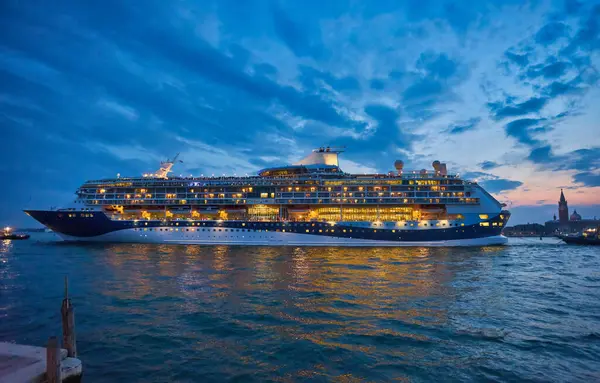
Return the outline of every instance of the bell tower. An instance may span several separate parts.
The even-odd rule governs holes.
[[[569,219],[568,210],[568,205],[566,200],[562,188],[559,202],[558,203],[559,222],[563,224],[568,223]]]

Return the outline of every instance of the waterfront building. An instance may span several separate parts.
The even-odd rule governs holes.
[[[558,220],[555,214],[553,221],[552,220],[545,222],[546,233],[556,233],[560,232],[564,233],[575,232],[580,232],[591,227],[596,227],[600,225],[600,221],[595,217],[592,219],[585,219],[574,209],[573,213],[569,216],[568,204],[562,188],[558,204]]]

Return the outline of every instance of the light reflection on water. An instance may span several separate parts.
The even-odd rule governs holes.
[[[447,380],[593,380],[598,377],[592,366],[600,357],[600,298],[597,293],[600,282],[599,256],[596,249],[559,246],[556,241],[526,242],[511,247],[374,249],[138,245],[132,244],[75,245],[50,242],[50,236],[38,235],[27,241],[0,245],[0,339],[42,345],[47,337],[60,331],[58,314],[63,275],[68,273],[76,310],[79,347],[88,377],[91,381],[219,381],[231,379],[246,381],[351,380],[386,381],[393,379],[416,381]]]

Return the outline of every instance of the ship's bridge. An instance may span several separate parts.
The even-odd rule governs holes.
[[[261,169],[257,174],[262,177],[273,177],[292,176],[296,176],[311,173],[326,173],[331,174],[342,173],[338,166],[334,165],[316,164],[312,165],[292,165]]]

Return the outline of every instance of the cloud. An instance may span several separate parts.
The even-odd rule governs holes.
[[[505,179],[498,179],[488,180],[481,182],[482,186],[488,191],[492,193],[500,193],[500,192],[513,190],[524,184],[520,181],[516,181]]]
[[[482,170],[490,170],[495,168],[499,166],[496,162],[492,161],[484,161],[478,164],[480,166]]]
[[[600,174],[598,174],[590,172],[582,172],[584,173],[579,173],[574,176],[573,178],[576,183],[580,183],[586,186],[593,187],[599,187],[600,185]]]
[[[370,81],[370,85],[371,89],[378,90],[383,90],[385,87],[385,83],[383,80],[379,79],[373,79]]]
[[[598,172],[600,169],[600,147],[580,149],[569,152],[559,155],[553,153],[551,146],[547,145],[533,149],[530,153],[528,159],[544,168],[554,171],[576,171],[573,175],[573,182],[590,187],[594,187],[599,186],[600,176]]]
[[[559,38],[564,37],[568,35],[569,29],[567,25],[561,22],[551,22],[540,29],[535,35],[534,39],[536,43],[546,46],[556,42]]]
[[[403,93],[403,97],[404,101],[422,100],[437,96],[441,94],[444,90],[442,83],[438,81],[431,78],[423,78],[417,82],[407,88]]]
[[[505,52],[506,59],[507,58],[512,62],[522,67],[526,67],[529,63],[529,59],[527,54],[521,54],[513,53],[509,51]]]
[[[550,145],[546,145],[546,146],[539,147],[532,150],[529,155],[528,158],[535,163],[546,163],[552,161],[551,147]]]
[[[138,120],[139,116],[136,110],[132,108],[122,104],[113,101],[105,100],[99,100],[97,104],[100,107],[118,114],[125,118],[129,120],[134,121]]]
[[[538,139],[533,138],[533,134],[538,132],[547,130],[547,128],[539,124],[547,120],[543,119],[536,119],[526,118],[512,121],[510,123],[506,124],[505,129],[508,136],[515,138],[521,143],[528,145],[535,145],[539,143]]]
[[[475,129],[480,122],[481,122],[481,118],[480,117],[476,117],[468,120],[455,123],[448,130],[450,134],[457,134],[461,133]]]
[[[447,54],[443,53],[437,53],[428,51],[421,54],[416,63],[417,70],[418,69],[424,70],[427,76],[440,79],[447,79],[456,75],[460,67],[457,62],[449,58]]]
[[[273,22],[276,33],[295,54],[299,57],[309,57],[318,58],[323,54],[323,50],[321,44],[311,41],[308,36],[306,29],[302,28],[296,21],[292,20],[290,16],[280,6],[276,0],[271,3]]]
[[[492,193],[499,193],[507,191],[513,190],[524,184],[523,182],[515,180],[506,179],[490,173],[475,171],[466,172],[461,175],[466,179],[473,180],[478,183],[488,191]]]
[[[574,14],[578,12],[582,7],[583,4],[578,0],[565,0],[564,5],[565,5],[564,9],[567,14]]]
[[[504,118],[520,116],[538,112],[548,103],[548,98],[542,97],[534,97],[524,102],[516,104],[512,104],[508,99],[503,103],[494,103],[489,105],[495,119],[499,120]]]
[[[593,6],[581,20],[578,31],[575,34],[568,45],[561,50],[561,54],[569,56],[577,53],[578,50],[585,50],[592,51],[600,49],[600,30],[599,26],[600,10],[600,5],[598,4]]]
[[[314,68],[306,66],[301,66],[300,69],[301,74],[300,76],[300,80],[306,89],[317,92],[323,87],[323,84],[330,86],[335,92],[343,92],[356,91],[360,90],[360,86],[358,80],[351,76],[341,76],[339,77],[327,72],[320,71]]]
[[[588,172],[600,169],[600,147],[585,148],[572,151],[559,155],[553,153],[551,146],[547,145],[532,150],[528,158],[535,163],[539,164],[554,170],[575,170]]]
[[[570,67],[570,63],[564,62],[555,62],[548,65],[538,65],[529,67],[527,71],[527,77],[531,79],[537,78],[541,76],[547,79],[555,79],[563,76]]]

